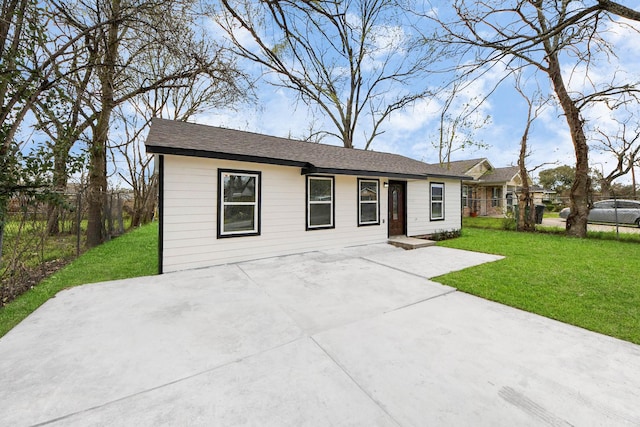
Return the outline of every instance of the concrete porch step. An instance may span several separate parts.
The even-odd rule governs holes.
[[[437,243],[435,241],[404,236],[392,236],[388,238],[388,243],[394,246],[402,248],[407,250],[425,247],[433,246]]]

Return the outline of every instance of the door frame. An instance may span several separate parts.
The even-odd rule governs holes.
[[[400,202],[402,206],[402,235],[406,236],[407,230],[407,185],[406,181],[393,180],[389,180],[389,186],[387,200],[387,234],[389,238],[391,235],[390,231],[392,214],[391,210],[392,204],[392,193],[391,189],[392,185],[397,184],[402,187],[402,199]]]

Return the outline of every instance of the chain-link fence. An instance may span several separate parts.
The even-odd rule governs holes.
[[[462,197],[463,213],[464,216],[486,216],[501,217],[505,215],[514,213],[518,202],[516,194],[512,197],[493,197],[489,198],[467,197]],[[564,208],[570,206],[570,200],[569,196],[554,196],[552,197],[534,197],[533,202],[534,205],[545,205],[545,212],[558,212]],[[594,203],[603,200],[615,199],[640,200],[640,196],[619,196],[615,194],[603,195],[594,193],[591,197],[591,202]]]
[[[86,194],[80,191],[73,194],[49,194],[45,196],[29,194],[16,194],[9,200],[3,222],[0,225],[0,307],[35,285],[42,279],[81,254],[83,249],[87,224]],[[125,192],[113,192],[108,194],[105,212],[105,226],[108,238],[124,233],[126,205],[130,202],[130,195]]]

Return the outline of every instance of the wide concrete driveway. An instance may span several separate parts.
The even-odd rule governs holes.
[[[436,247],[405,251],[384,244],[269,259],[173,274],[88,285],[61,292],[0,340],[0,425],[109,426],[413,426],[640,425],[640,347],[461,293],[427,279],[446,272],[500,259],[494,256]]]

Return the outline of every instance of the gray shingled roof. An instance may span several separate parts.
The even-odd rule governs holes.
[[[452,161],[444,165],[450,172],[462,175],[466,174],[469,170],[478,164],[486,160],[486,158],[480,158],[476,159],[462,160],[456,161]]]
[[[489,171],[480,177],[479,181],[482,182],[493,183],[504,182],[508,182],[512,180],[519,172],[519,166],[509,166],[511,167],[496,168],[491,171]]]
[[[154,118],[145,144],[149,153],[182,155],[215,158],[303,167],[308,173],[325,172],[360,175],[370,175],[424,178],[428,176],[460,178],[467,178],[463,174],[451,171],[436,165],[431,165],[396,154],[368,151],[300,141],[217,127]]]

